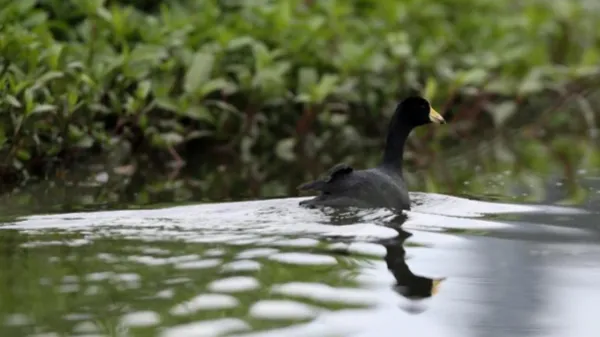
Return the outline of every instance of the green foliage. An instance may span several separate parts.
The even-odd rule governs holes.
[[[505,125],[520,107],[505,101],[533,97],[551,90],[566,90],[568,84],[597,73],[600,60],[599,39],[600,11],[593,1],[531,1],[520,4],[503,1],[479,0],[444,1],[310,1],[306,0],[252,1],[116,1],[0,0],[0,177],[12,174],[22,178],[45,173],[49,163],[95,152],[111,154],[125,146],[132,154],[179,153],[187,160],[224,152],[245,164],[240,175],[260,183],[283,169],[301,163],[299,171],[317,172],[332,162],[378,146],[392,106],[398,98],[412,90],[422,91],[438,106],[457,97],[500,97],[485,104],[493,124]],[[222,164],[216,155],[200,161]],[[335,150],[325,155],[326,144],[335,144]],[[128,164],[131,158],[117,163]],[[472,122],[471,128],[482,127]]]

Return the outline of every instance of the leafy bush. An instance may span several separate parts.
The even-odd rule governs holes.
[[[48,174],[57,162],[71,165],[94,154],[106,154],[115,166],[150,157],[153,163],[181,157],[213,173],[215,165],[227,165],[233,161],[240,163],[236,174],[264,195],[261,183],[282,172],[306,178],[338,160],[360,160],[366,165],[377,157],[360,155],[381,145],[388,118],[397,100],[411,91],[423,92],[441,110],[451,112],[461,108],[463,102],[479,102],[476,110],[488,112],[484,117],[462,116],[454,126],[440,130],[436,137],[451,137],[455,132],[481,129],[482,123],[500,128],[511,120],[519,104],[549,92],[563,92],[579,81],[597,75],[600,58],[600,8],[594,1],[530,1],[521,3],[489,0],[399,1],[280,0],[276,1],[176,0],[150,1],[0,0],[0,74],[2,93],[0,100],[0,179],[20,179]]]

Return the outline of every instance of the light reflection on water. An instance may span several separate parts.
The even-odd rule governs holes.
[[[589,211],[566,207],[515,205],[483,202],[439,195],[414,193],[415,209],[400,217],[384,211],[326,212],[298,208],[298,198],[176,207],[164,209],[32,216],[1,227],[0,242],[3,247],[0,281],[2,336],[83,335],[182,336],[399,336],[402,332],[432,336],[484,335],[489,336],[541,336],[586,335],[599,325],[592,309],[600,298],[600,253],[598,233],[589,223],[596,216]],[[568,223],[548,224],[537,220],[548,216],[569,218]]]

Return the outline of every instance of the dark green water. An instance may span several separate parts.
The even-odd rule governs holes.
[[[434,336],[597,336],[600,324],[594,309],[600,301],[600,234],[597,210],[600,198],[600,175],[595,168],[598,156],[594,142],[572,145],[582,154],[562,161],[549,156],[544,161],[535,145],[526,145],[535,150],[513,150],[510,157],[494,157],[495,150],[473,158],[467,154],[433,165],[429,171],[413,173],[413,184],[439,193],[413,193],[414,210],[400,217],[384,211],[323,212],[298,208],[299,197],[256,201],[155,207],[154,209],[68,213],[55,212],[68,202],[60,196],[67,194],[75,206],[90,198],[92,189],[46,190],[41,194],[25,189],[3,202],[4,223],[0,226],[0,336],[398,336],[404,334]],[[442,167],[453,175],[451,186],[436,178]]]

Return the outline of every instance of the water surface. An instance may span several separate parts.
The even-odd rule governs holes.
[[[0,226],[1,265],[0,282],[0,336],[396,336],[404,334],[439,336],[595,336],[600,326],[594,308],[600,301],[600,238],[593,203],[583,207],[515,204],[474,200],[437,194],[412,193],[414,208],[401,217],[383,210],[365,211],[306,210],[297,206],[300,198],[181,206],[144,210],[129,210],[25,216]]]

